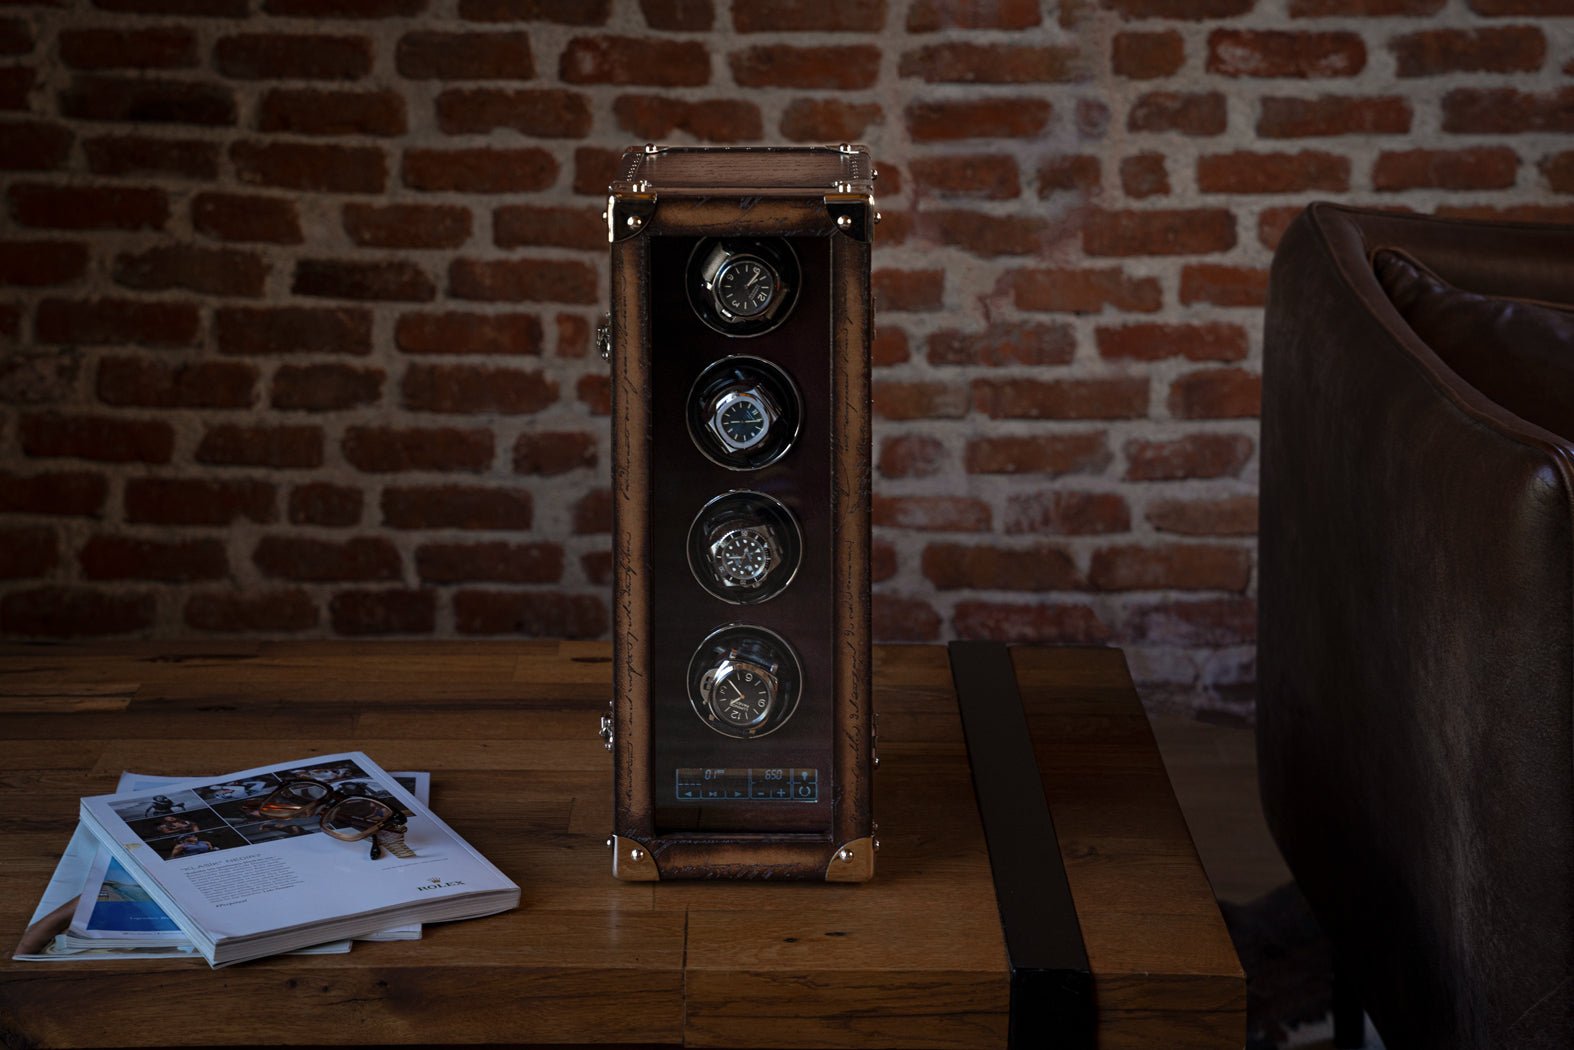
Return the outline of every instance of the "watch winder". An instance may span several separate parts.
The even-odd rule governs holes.
[[[621,879],[740,878],[860,881],[873,876],[871,774],[875,761],[869,661],[869,293],[874,174],[864,147],[697,148],[647,146],[624,153],[605,214],[611,249],[611,308],[601,345],[613,368],[614,698],[603,730],[614,756],[613,873]]]

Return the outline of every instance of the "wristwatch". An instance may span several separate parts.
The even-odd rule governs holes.
[[[727,449],[734,452],[748,451],[764,441],[782,413],[770,395],[759,383],[747,384],[741,383],[724,388],[712,398],[706,413],[708,427]]]
[[[784,562],[782,549],[769,527],[762,524],[738,525],[723,525],[714,532],[709,547],[710,562],[717,580],[726,588],[756,588],[765,583],[767,577]]]
[[[710,719],[721,724],[720,728],[729,735],[748,735],[768,722],[777,704],[780,688],[774,665],[768,667],[741,656],[738,649],[733,649],[717,664],[705,672],[700,681],[700,691]]]

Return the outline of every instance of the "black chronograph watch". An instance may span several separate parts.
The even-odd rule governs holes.
[[[799,268],[796,256],[786,238],[725,238],[702,241],[694,251],[688,280],[691,305],[708,326],[730,336],[754,336],[769,330],[785,320],[795,301],[799,280]]]

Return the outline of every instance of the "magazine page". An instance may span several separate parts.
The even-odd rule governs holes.
[[[269,766],[161,790],[144,790],[82,799],[83,819],[198,946],[313,926],[352,916],[418,905],[439,918],[466,913],[462,901],[445,909],[443,899],[493,893],[489,911],[516,905],[518,888],[364,754],[352,752]],[[283,785],[303,781],[313,782],[335,799],[352,796],[388,801],[411,815],[401,849],[376,851],[369,840],[346,842],[328,832],[319,813],[286,817],[263,811],[262,803]]]

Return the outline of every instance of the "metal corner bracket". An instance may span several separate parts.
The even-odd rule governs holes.
[[[647,847],[635,840],[613,834],[611,841],[613,856],[612,872],[614,877],[620,880],[646,882],[659,881],[660,877],[659,871]]]
[[[612,243],[630,239],[643,233],[654,215],[657,203],[656,194],[640,189],[650,184],[641,182],[635,184],[634,192],[609,194],[606,210],[603,215],[607,223],[608,241]]]
[[[834,853],[826,869],[825,878],[827,882],[866,882],[874,876],[875,841],[871,835],[847,842]]]
[[[879,213],[875,211],[873,196],[851,192],[837,192],[824,195],[824,202],[830,218],[838,231],[862,242],[870,242],[873,232],[873,225],[879,221]]]

